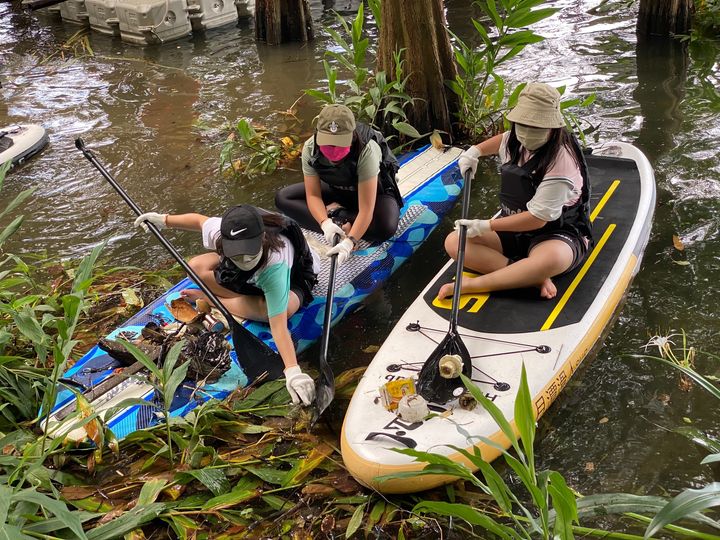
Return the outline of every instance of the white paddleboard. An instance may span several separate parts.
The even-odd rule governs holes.
[[[555,280],[559,294],[552,300],[541,299],[537,289],[487,294],[470,294],[461,296],[458,329],[473,359],[473,380],[500,409],[513,426],[514,404],[524,363],[536,416],[544,414],[583,360],[604,335],[640,266],[643,252],[648,241],[655,203],[654,173],[647,159],[638,149],[627,143],[609,143],[596,150],[587,158],[592,187],[591,214],[595,244],[583,265],[571,273]],[[451,260],[433,279],[401,318],[363,375],[346,413],[341,436],[342,455],[349,472],[362,483],[385,493],[403,493],[424,490],[452,481],[452,477],[432,475],[382,481],[378,477],[397,473],[423,470],[425,464],[393,450],[402,447],[441,454],[474,469],[472,463],[450,446],[471,450],[477,446],[487,462],[501,454],[498,449],[479,441],[479,437],[485,437],[507,448],[510,444],[488,413],[479,405],[471,410],[462,409],[457,399],[442,405],[430,404],[431,415],[422,421],[411,423],[403,421],[381,404],[379,388],[389,381],[404,378],[416,378],[421,367],[448,331],[451,299],[439,301],[436,296],[441,285],[452,281],[456,269]]]
[[[22,164],[36,153],[43,149],[48,142],[48,136],[45,129],[41,126],[32,124],[24,124],[2,127],[0,127],[0,165],[9,161],[12,163],[11,167]]]

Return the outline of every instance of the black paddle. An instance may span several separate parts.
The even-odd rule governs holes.
[[[335,393],[334,380],[334,374],[327,361],[330,331],[334,298],[335,279],[337,270],[337,254],[331,256],[328,286],[324,316],[323,333],[321,340],[321,349],[318,364],[320,376],[316,385],[316,413],[313,422],[322,414],[332,401]],[[337,244],[340,236],[336,234],[333,239],[333,246]]]
[[[268,381],[283,376],[283,363],[278,353],[274,351],[235,320],[228,310],[186,262],[178,252],[154,224],[146,221],[145,223],[151,233],[157,238],[200,289],[214,304],[227,320],[232,332],[233,345],[239,362],[248,378],[248,383],[252,383],[257,378],[265,374]],[[96,168],[137,215],[142,215],[143,211],[139,208],[113,177],[97,159],[91,150],[87,149],[83,140],[79,137],[75,142],[76,146],[83,154]]]
[[[461,285],[465,254],[465,247],[467,235],[467,227],[463,225],[459,229],[458,248],[455,276],[455,284],[448,333],[425,362],[418,377],[417,392],[427,400],[442,404],[456,397],[457,389],[463,387],[459,374],[449,377],[441,376],[441,363],[451,362],[459,357],[462,362],[462,372],[470,379],[472,375],[472,359],[457,329]],[[464,188],[462,206],[462,219],[467,219],[470,203],[471,171],[467,170],[464,179]]]

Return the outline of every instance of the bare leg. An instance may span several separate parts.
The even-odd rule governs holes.
[[[558,293],[550,278],[563,272],[572,265],[573,255],[572,249],[564,242],[559,240],[548,240],[535,246],[527,257],[509,265],[483,275],[470,278],[464,277],[460,288],[463,293],[485,292],[535,286],[540,288],[541,296],[545,298],[552,298]],[[438,296],[442,298],[441,293],[447,297],[453,293],[453,284],[446,284],[441,289]]]
[[[481,236],[466,239],[464,266],[482,274],[487,274],[508,266],[509,259],[502,254],[502,246],[497,233],[492,232]],[[459,239],[459,234],[455,230],[445,238],[445,250],[452,259],[457,260]],[[454,291],[454,283],[443,284],[438,294],[438,298],[444,298],[452,296]]]
[[[192,258],[189,263],[191,267],[232,314],[239,317],[259,321],[268,321],[266,301],[263,296],[240,295],[221,286],[216,282],[213,271],[217,266],[219,260],[217,255],[213,253],[208,253]],[[300,307],[300,301],[296,294],[290,290],[288,302],[288,317],[292,316]],[[197,289],[186,289],[180,292],[183,297],[193,302],[200,298],[208,299],[204,293]]]

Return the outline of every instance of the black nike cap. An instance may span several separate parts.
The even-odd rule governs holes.
[[[256,208],[250,205],[238,205],[228,209],[222,217],[221,224],[221,237],[223,254],[228,257],[234,257],[240,255],[255,255],[262,249],[262,237],[264,230],[264,226],[261,216]]]

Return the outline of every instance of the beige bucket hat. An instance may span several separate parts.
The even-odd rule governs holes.
[[[519,94],[517,105],[507,114],[507,119],[512,122],[538,128],[558,128],[566,126],[560,111],[560,94],[555,88],[547,84],[533,82],[528,84]]]
[[[348,107],[340,104],[329,104],[323,108],[317,118],[317,128],[316,141],[319,146],[328,145],[342,147],[350,147],[352,144],[353,134],[356,124],[354,115]]]

